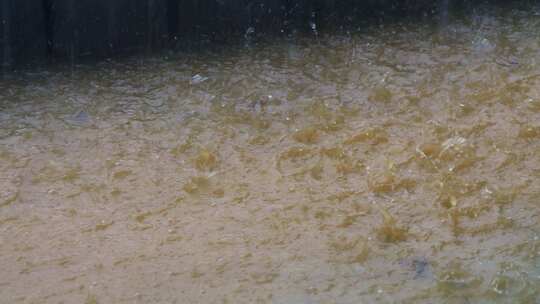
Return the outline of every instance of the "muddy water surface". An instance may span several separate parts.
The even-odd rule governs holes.
[[[399,23],[316,37],[297,37],[201,54],[182,54],[16,74],[0,81],[0,303],[536,303],[540,302],[540,20],[533,10],[485,10],[440,28],[430,23]]]

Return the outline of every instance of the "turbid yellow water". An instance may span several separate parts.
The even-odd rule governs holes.
[[[62,69],[19,72],[0,81],[0,303],[540,303],[540,20],[533,10],[486,9],[442,28],[430,23],[404,23],[362,28],[358,32],[285,39],[211,52],[161,56]]]

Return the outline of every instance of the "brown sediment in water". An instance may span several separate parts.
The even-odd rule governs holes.
[[[0,82],[0,298],[10,303],[65,302],[108,303],[198,303],[282,303],[293,302],[336,303],[379,302],[428,303],[451,302],[536,303],[539,298],[539,167],[540,72],[539,41],[531,32],[540,25],[529,11],[516,10],[505,13],[495,12],[478,20],[455,21],[446,30],[401,23],[348,35],[319,36],[317,42],[303,37],[212,54],[113,62],[95,67],[79,67],[73,71],[26,74]],[[74,124],[70,121],[83,108],[90,123]],[[520,64],[500,65],[500,61],[510,57]],[[209,78],[202,82],[190,81],[196,73]],[[489,49],[480,37],[496,46]]]

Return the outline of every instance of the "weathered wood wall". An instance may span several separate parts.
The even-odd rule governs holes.
[[[46,59],[76,59],[83,56],[104,57],[135,50],[140,51],[151,51],[171,47],[181,46],[185,42],[199,39],[216,40],[226,40],[232,37],[241,37],[251,26],[258,32],[288,33],[293,30],[309,30],[309,22],[315,22],[320,29],[327,25],[335,26],[363,16],[369,16],[385,11],[397,15],[411,12],[420,9],[431,12],[442,3],[448,4],[448,0],[248,0],[0,0],[1,59],[4,67]]]

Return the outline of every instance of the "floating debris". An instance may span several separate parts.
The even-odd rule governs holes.
[[[190,84],[194,85],[199,84],[208,80],[209,78],[210,77],[206,77],[199,75],[201,74],[197,74],[193,76],[190,81]]]

